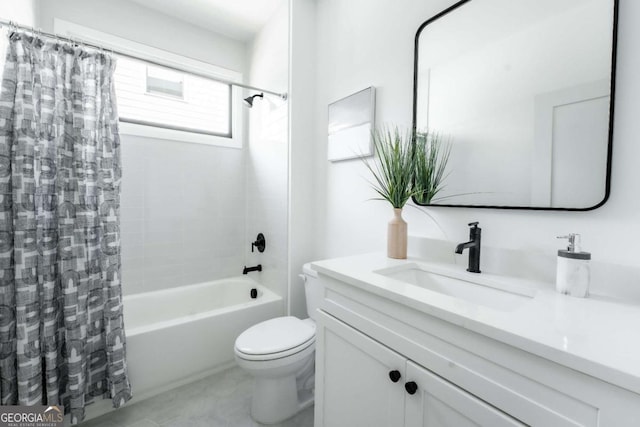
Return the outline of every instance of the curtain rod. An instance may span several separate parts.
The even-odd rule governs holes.
[[[108,51],[116,55],[136,60],[143,61],[156,66],[167,68],[172,70],[191,74],[196,76],[201,77],[221,83],[266,93],[277,96],[283,100],[287,100],[288,96],[287,93],[280,93],[228,80],[213,77],[204,73],[196,72],[176,66],[163,63],[134,55],[113,49],[98,45],[79,39],[61,36],[57,34],[45,32],[39,29],[37,30],[31,27],[18,24],[13,21],[7,20],[0,18],[0,27],[2,25],[28,31],[35,35],[42,36],[74,44],[80,44],[84,46],[99,50]]]

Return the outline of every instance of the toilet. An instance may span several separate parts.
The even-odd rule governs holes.
[[[301,276],[304,280],[306,301],[309,318],[303,320],[290,316],[274,318],[257,324],[249,328],[239,335],[234,346],[235,358],[239,366],[254,376],[254,387],[251,408],[251,416],[255,421],[265,424],[275,424],[290,418],[298,412],[313,404],[315,379],[315,313],[323,297],[323,288],[320,284],[316,272],[306,263]]]

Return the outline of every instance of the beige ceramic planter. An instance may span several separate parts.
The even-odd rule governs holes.
[[[389,258],[400,259],[407,259],[407,224],[402,217],[402,208],[394,208],[394,217],[388,224],[388,242],[387,252]]]

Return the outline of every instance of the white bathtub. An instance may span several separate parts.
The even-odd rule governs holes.
[[[233,347],[236,337],[247,328],[261,321],[283,315],[283,299],[248,276],[240,276],[221,280],[151,292],[136,294],[124,297],[124,319],[126,331],[128,369],[134,397],[127,405],[135,403],[167,390],[199,379],[235,364]],[[85,421],[113,411],[110,400],[97,400],[87,408]],[[258,294],[256,300],[250,297],[250,291],[255,288]]]
[[[168,389],[203,377],[234,363],[234,343],[237,336],[250,326],[267,319],[282,315],[283,306],[282,298],[247,276],[242,276],[198,284],[132,295],[124,297],[124,317],[127,341],[127,356],[130,379],[135,397],[144,398]],[[250,297],[251,288],[257,289],[258,296],[255,300]]]

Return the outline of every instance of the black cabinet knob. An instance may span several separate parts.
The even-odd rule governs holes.
[[[391,380],[391,381],[395,383],[399,381],[401,377],[401,373],[397,370],[393,370],[389,372],[389,377]]]
[[[411,381],[405,384],[405,388],[407,392],[411,395],[415,394],[417,392],[418,388],[417,384],[415,382]]]

